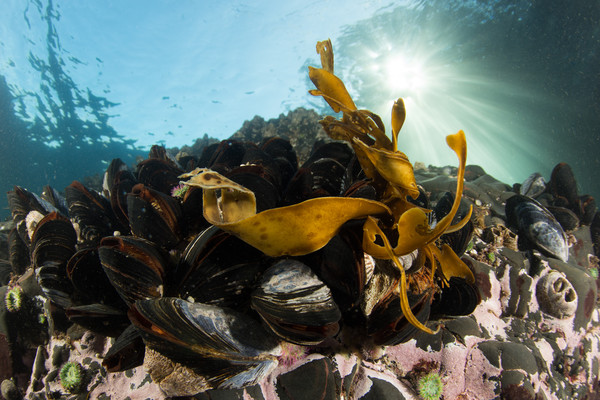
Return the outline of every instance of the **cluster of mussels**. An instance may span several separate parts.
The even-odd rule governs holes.
[[[240,388],[264,379],[277,364],[283,341],[307,347],[333,340],[352,346],[367,343],[389,345],[407,341],[420,329],[433,334],[426,321],[445,315],[469,315],[480,301],[472,273],[459,257],[466,248],[473,231],[470,209],[458,217],[466,158],[466,142],[462,131],[446,139],[459,158],[456,194],[445,197],[431,211],[426,193],[416,185],[411,163],[397,148],[397,136],[405,117],[403,101],[398,99],[392,110],[392,139],[387,138],[380,117],[368,111],[357,109],[340,79],[333,74],[333,55],[330,41],[317,43],[323,68],[310,68],[309,74],[317,89],[310,93],[323,97],[342,118],[326,117],[321,124],[334,141],[315,147],[309,159],[300,166],[289,141],[272,137],[259,145],[229,140],[207,147],[200,158],[171,159],[161,147],[153,147],[149,158],[139,163],[134,174],[121,160],[114,159],[106,171],[102,195],[75,181],[65,189],[65,199],[49,187],[40,197],[18,186],[7,195],[16,227],[11,239],[11,259],[20,273],[27,264],[34,268],[38,284],[57,312],[64,312],[69,320],[95,332],[117,338],[103,361],[109,371],[125,370],[144,363],[155,381],[177,395],[192,394],[211,388]],[[185,375],[186,384],[177,386],[177,374]]]

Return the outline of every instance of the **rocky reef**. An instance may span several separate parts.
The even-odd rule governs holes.
[[[447,144],[457,155],[458,167],[413,166],[398,148],[398,135],[406,115],[401,98],[393,105],[391,140],[377,115],[357,108],[333,70],[331,42],[317,44],[323,67],[309,69],[318,95],[343,117],[321,117],[303,108],[267,122],[257,116],[227,141],[214,142],[208,138],[173,155],[158,146],[132,170],[115,158],[105,173],[101,193],[75,181],[61,194],[49,187],[39,196],[19,186],[7,194],[13,218],[0,233],[0,375],[5,399],[84,398],[104,399],[167,398],[226,399],[529,399],[596,398],[599,393],[600,343],[598,300],[598,253],[600,249],[600,215],[592,197],[579,194],[570,166],[558,163],[547,183],[539,173],[512,187],[493,178],[480,166],[466,165],[466,140],[463,131],[447,136]]]

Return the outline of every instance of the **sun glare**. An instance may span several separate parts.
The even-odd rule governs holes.
[[[400,55],[397,55],[390,58],[385,64],[385,71],[390,88],[393,90],[406,93],[405,98],[417,97],[420,90],[425,90],[427,85],[427,80],[426,71],[421,60]]]

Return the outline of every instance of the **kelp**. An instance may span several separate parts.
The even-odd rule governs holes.
[[[317,42],[317,51],[321,58],[322,68],[309,67],[309,76],[317,89],[309,91],[313,96],[322,96],[335,112],[343,112],[340,120],[328,115],[320,122],[331,139],[347,141],[352,147],[365,174],[380,195],[377,201],[357,198],[331,197],[314,198],[294,205],[270,209],[256,214],[255,193],[211,170],[201,169],[182,176],[190,179],[184,184],[203,188],[204,216],[208,222],[236,236],[271,257],[305,255],[324,247],[348,220],[364,219],[362,247],[365,253],[380,259],[391,259],[400,271],[400,276],[394,290],[399,294],[403,313],[411,324],[429,333],[434,333],[418,321],[411,311],[407,296],[407,278],[399,257],[417,250],[422,251],[431,268],[431,282],[433,282],[436,265],[440,266],[442,284],[447,284],[451,277],[461,277],[473,284],[474,278],[472,273],[447,244],[439,248],[434,244],[441,235],[461,228],[470,220],[472,209],[458,224],[450,225],[459,207],[462,192],[467,150],[466,138],[463,131],[446,137],[447,144],[456,154],[459,160],[456,195],[450,212],[432,228],[428,224],[427,210],[419,207],[407,200],[409,196],[416,200],[419,194],[412,165],[406,155],[398,150],[398,136],[407,115],[402,98],[393,103],[391,120],[392,130],[391,141],[385,133],[385,128],[380,117],[370,111],[357,108],[341,79],[334,74],[333,52],[331,41]],[[393,246],[387,237],[395,232],[396,242]]]

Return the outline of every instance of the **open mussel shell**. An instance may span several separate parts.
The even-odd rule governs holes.
[[[66,198],[69,209],[69,216],[78,229],[78,235],[79,241],[83,243],[85,247],[93,247],[97,246],[103,237],[112,235],[116,231],[123,232],[124,228],[119,222],[113,212],[109,201],[104,197],[98,193],[87,188],[79,182],[73,181],[65,190]]]
[[[320,343],[327,338],[332,337],[338,333],[341,313],[337,305],[334,301],[330,290],[316,275],[309,267],[297,260],[291,259],[286,259],[278,262],[266,270],[258,286],[252,293],[252,306],[271,329],[280,337],[290,342],[303,345],[311,345]]]
[[[168,266],[166,258],[152,242],[139,238],[123,236],[117,237],[107,237],[103,239],[98,250],[102,266],[110,281],[124,301],[129,305],[133,304],[136,300],[156,298],[163,296],[164,284]]]
[[[129,222],[133,235],[149,240],[165,248],[172,248],[180,241],[183,236],[183,220],[181,207],[176,199],[159,191],[152,189],[141,184],[138,184],[133,187],[132,192],[127,195],[127,199]]]
[[[176,292],[180,297],[208,304],[230,307],[235,309],[248,308],[251,290],[257,279],[266,268],[265,257],[263,253],[234,236],[219,229],[215,226],[211,226],[193,239],[185,249],[182,256],[174,279],[178,284]]]
[[[518,244],[520,249],[530,249],[535,248],[550,256],[560,259],[566,263],[568,259],[568,248],[566,240],[566,236],[561,226],[550,212],[535,200],[521,195],[516,195],[509,198],[506,202],[505,209],[509,227],[518,230],[519,240]]]
[[[32,238],[32,261],[36,269],[38,283],[47,297],[53,302],[63,307],[68,307],[71,303],[71,295],[73,287],[67,275],[66,266],[68,261],[74,253],[77,240],[76,233],[70,221],[56,212],[52,212],[38,222]]]
[[[246,314],[239,313],[231,309],[199,303],[193,303],[177,298],[163,298],[136,302],[129,311],[129,316],[134,325],[139,329],[147,346],[184,365],[205,378],[208,388],[240,388],[254,384],[267,376],[277,365],[276,356],[280,351],[277,340],[265,330],[259,322]]]

